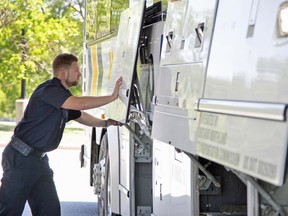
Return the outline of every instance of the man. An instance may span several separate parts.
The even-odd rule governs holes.
[[[2,183],[0,190],[0,216],[21,216],[26,202],[28,200],[33,216],[60,216],[60,204],[53,179],[53,172],[49,166],[48,158],[46,153],[57,148],[60,142],[66,122],[74,120],[85,125],[95,127],[99,126],[103,127],[107,127],[111,125],[117,125],[118,123],[112,119],[104,120],[96,118],[81,110],[95,108],[110,103],[118,98],[118,94],[122,81],[121,77],[116,81],[114,90],[112,94],[107,96],[93,97],[77,97],[72,95],[68,89],[73,86],[77,85],[81,75],[77,57],[71,54],[64,53],[56,56],[53,62],[53,78],[39,85],[31,96],[23,117],[19,124],[15,127],[14,134],[10,142],[4,149],[2,159],[3,174]]]

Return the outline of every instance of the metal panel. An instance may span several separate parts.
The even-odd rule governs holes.
[[[195,119],[196,116],[195,113],[184,110],[167,107],[161,106],[156,106],[154,116],[153,131],[152,136],[156,139],[191,153],[196,153],[195,146],[195,138],[197,123]]]
[[[130,166],[132,158],[131,157],[131,145],[134,145],[134,143],[131,143],[129,132],[125,127],[121,127],[120,130],[120,137],[121,137],[119,149],[120,150],[119,154],[119,170],[120,176],[119,180],[120,198],[120,214],[123,215],[130,215],[131,209],[130,211],[130,207],[131,187],[131,166]]]
[[[160,142],[155,140],[153,144],[153,151],[154,155],[152,156],[154,157],[153,162],[154,160],[153,167],[153,211],[154,215],[159,216],[168,216],[169,214],[170,199],[171,194],[170,190],[171,186],[170,177],[170,154],[169,152],[172,147]]]
[[[121,88],[119,92],[119,99],[107,105],[107,116],[125,124],[128,116],[130,96],[133,78],[134,73],[136,65],[137,53],[139,42],[140,33],[142,28],[143,13],[145,8],[145,1],[140,1],[121,13],[121,17],[117,39],[113,64],[111,75],[111,79],[108,88],[108,92],[112,93],[114,88],[115,81],[119,76],[123,76],[123,82]]]
[[[224,114],[235,115],[239,116],[256,118],[260,118],[268,120],[282,121],[286,120],[285,112],[287,105],[285,104],[267,103],[261,102],[239,101],[216,100],[208,99],[200,99],[196,101],[194,108],[199,111],[203,111]]]
[[[199,110],[208,111],[199,113],[199,126],[197,148],[196,153],[203,157],[253,176],[276,185],[281,185],[283,181],[286,160],[287,140],[286,104],[288,104],[288,79],[287,72],[288,64],[287,39],[277,37],[277,12],[282,1],[246,1],[238,0],[234,1],[224,0],[219,2],[215,27],[207,71],[207,74],[203,98],[209,100],[201,100]],[[251,16],[253,16],[253,28],[251,28]]]
[[[177,215],[199,215],[199,212],[195,212],[194,209],[198,207],[194,206],[193,200],[198,200],[197,193],[194,186],[195,181],[198,181],[198,175],[192,175],[194,172],[194,168],[190,159],[182,152],[176,152],[175,148],[171,147],[170,152],[171,170],[170,174],[171,184],[171,192],[170,211],[170,216]]]
[[[193,154],[195,153],[195,137],[197,125],[198,125],[195,111],[193,108],[193,102],[197,97],[202,95],[205,74],[203,70],[202,64],[179,65],[175,65],[172,67],[162,67],[158,78],[162,81],[158,90],[155,105],[153,120],[152,137],[157,139]]]
[[[196,154],[200,156],[216,162],[223,165],[240,171],[276,185],[281,185],[283,181],[287,147],[287,132],[288,130],[286,122],[266,120],[253,118],[247,118],[239,116],[224,115],[206,112],[201,112],[199,115],[199,123]]]
[[[198,196],[199,193],[197,184],[199,175],[195,174],[198,169],[193,166],[191,160],[183,153],[176,152],[175,147],[171,146],[159,141],[155,140],[153,144],[154,159],[153,170],[154,174],[153,175],[153,215],[158,216],[190,215],[199,215],[199,203],[195,200],[199,200],[194,196]]]
[[[168,7],[167,16],[164,31],[163,47],[161,57],[161,65],[179,64],[205,61],[208,55],[214,22],[215,11],[217,0],[182,0],[180,1],[170,1]]]
[[[237,0],[233,1],[225,0],[219,2],[218,10],[213,38],[207,71],[207,75],[204,98],[208,98],[226,100],[233,100],[259,102],[284,103],[288,105],[288,98],[287,94],[288,90],[288,78],[287,73],[288,63],[287,59],[288,55],[287,49],[288,45],[288,38],[277,38],[277,13],[282,1],[259,1],[257,12],[257,17],[252,18],[255,20],[254,26],[253,35],[246,36],[250,25],[250,14],[253,6],[256,1],[245,1]]]
[[[195,153],[195,138],[197,123],[196,113],[193,107],[194,100],[203,96],[207,57],[209,50],[217,4],[216,0],[188,0],[183,1],[169,1],[167,17],[164,27],[164,36],[161,57],[161,65],[158,77],[155,101],[155,106],[153,120],[152,137],[193,154]],[[196,44],[200,33],[203,33],[200,44]],[[197,29],[202,31],[197,35]]]
[[[107,129],[109,148],[110,171],[111,193],[110,201],[111,203],[111,212],[119,214],[120,212],[120,207],[119,186],[119,147],[118,143],[119,135],[119,128],[117,127],[108,127]]]

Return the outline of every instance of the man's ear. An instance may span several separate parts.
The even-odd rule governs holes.
[[[58,74],[59,74],[59,78],[65,78],[66,76],[67,70],[64,69],[66,68],[60,68]]]

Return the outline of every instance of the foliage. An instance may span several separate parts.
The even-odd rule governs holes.
[[[0,95],[0,116],[5,117],[15,117],[15,100],[20,97],[22,79],[26,80],[26,96],[29,97],[36,86],[45,80],[51,77],[51,63],[53,59],[58,53],[65,52],[69,52],[78,56],[81,64],[83,40],[83,8],[84,0],[2,0],[0,3]],[[79,95],[81,91],[81,85],[72,91]]]

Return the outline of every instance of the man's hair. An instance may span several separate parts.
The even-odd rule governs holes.
[[[54,58],[52,65],[53,70],[53,74],[54,76],[58,75],[58,71],[63,67],[70,67],[73,61],[74,62],[78,62],[78,58],[75,55],[67,53],[63,53],[58,55]]]

